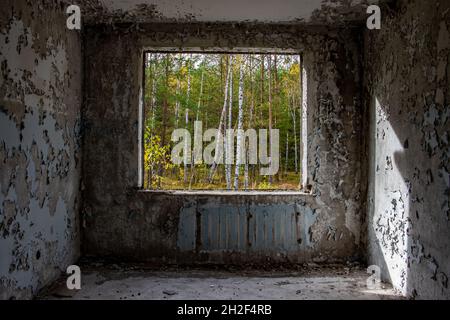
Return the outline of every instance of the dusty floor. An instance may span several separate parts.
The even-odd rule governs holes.
[[[383,284],[381,290],[370,290],[365,286],[368,275],[363,268],[342,266],[322,268],[310,268],[298,271],[274,271],[236,270],[220,271],[208,269],[186,269],[148,270],[137,267],[124,267],[113,264],[106,267],[102,265],[81,267],[82,277],[82,283],[81,290],[77,291],[67,290],[65,276],[39,295],[39,299],[198,299],[272,299],[293,300],[330,299],[343,299],[347,300],[360,299],[403,299],[389,285]]]

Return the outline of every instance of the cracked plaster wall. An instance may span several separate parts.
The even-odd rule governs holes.
[[[179,23],[184,22],[229,22],[276,23],[283,23],[317,25],[344,25],[348,23],[360,23],[365,21],[367,6],[373,4],[381,4],[392,0],[279,0],[275,2],[271,0],[249,0],[244,2],[239,0],[230,0],[226,1],[218,0],[79,0],[74,2],[80,4],[85,15],[85,23],[90,24],[126,22],[134,23],[165,22]]]
[[[358,43],[360,39],[358,29],[349,28],[303,27],[287,25],[235,24],[207,23],[175,24],[159,24],[92,25],[86,29],[86,102],[83,111],[83,252],[88,255],[166,262],[225,262],[231,259],[235,262],[255,262],[270,259],[294,262],[347,260],[361,258],[361,221],[363,216],[361,175],[360,58]],[[301,196],[242,195],[233,197],[224,195],[206,196],[154,194],[138,191],[138,113],[143,49],[150,47],[193,47],[202,49],[217,48],[228,50],[251,47],[296,49],[303,53],[308,76],[308,136],[309,182],[312,186],[313,195]],[[301,221],[310,221],[299,225],[298,235],[299,245],[296,250],[276,249],[276,243],[267,242],[255,257],[251,246],[238,250],[227,243],[211,247],[200,241],[193,243],[204,227],[205,216],[213,217],[230,206],[250,215],[249,226],[262,208],[269,208],[265,217],[273,217],[277,223],[264,219],[256,221],[256,229],[277,224],[285,212],[289,215],[299,213]],[[218,228],[222,221],[218,218],[213,226]],[[292,248],[290,240],[284,246]]]
[[[79,32],[66,30],[65,5],[57,1],[26,1],[4,0],[0,16],[0,216],[0,299],[31,298],[41,288],[57,278],[66,267],[79,257],[79,218],[80,140],[81,78],[81,38]]]
[[[381,31],[365,31],[365,91],[366,105],[370,114],[368,153],[369,168],[368,217],[367,223],[369,263],[381,266],[383,278],[392,282],[397,289],[410,296],[420,298],[450,298],[449,280],[450,272],[450,152],[450,1],[431,2],[414,0],[410,1],[400,1],[388,11],[384,11]]]

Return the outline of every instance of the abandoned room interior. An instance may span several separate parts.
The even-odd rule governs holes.
[[[450,0],[268,0],[254,1],[224,0],[1,0],[0,25],[0,299],[432,299],[450,299]],[[82,278],[69,283],[67,278],[78,273]]]

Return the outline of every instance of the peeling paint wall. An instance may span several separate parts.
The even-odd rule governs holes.
[[[238,227],[260,229],[267,242],[257,242],[259,258],[296,262],[315,261],[320,262],[360,258],[362,208],[361,169],[361,100],[359,29],[347,28],[308,27],[281,25],[199,23],[157,24],[93,25],[86,29],[86,103],[83,107],[83,251],[88,255],[145,260],[188,262],[196,261],[223,262],[232,259],[236,262],[255,262],[254,247],[244,243],[213,241],[203,233],[207,225],[212,230],[229,230],[228,238],[235,235]],[[203,49],[218,48],[229,50],[244,48],[269,48],[294,49],[304,53],[308,85],[308,179],[312,187],[312,195],[241,195],[237,196],[152,194],[138,190],[138,121],[143,49],[155,47],[190,47]],[[300,212],[302,221],[291,237],[278,241],[276,235]],[[247,232],[242,241],[248,241],[252,236]],[[272,236],[267,228],[275,230]],[[252,214],[251,220],[243,219]]]
[[[85,16],[85,23],[90,24],[127,22],[132,23],[167,22],[177,23],[184,22],[231,22],[284,23],[318,25],[344,25],[348,23],[360,23],[366,20],[366,9],[368,5],[385,3],[393,0],[279,0],[275,2],[271,0],[248,0],[244,2],[239,0],[230,0],[226,1],[220,0],[84,0],[78,2],[82,5]]]
[[[55,279],[66,266],[74,262],[79,256],[79,212],[80,146],[81,75],[81,40],[78,32],[66,30],[65,6],[57,1],[28,1],[4,0],[0,17],[0,221],[0,299],[30,298],[41,288]]]
[[[283,194],[269,196],[253,193],[237,193],[215,192],[191,193],[188,197],[184,192],[160,193],[141,191],[136,194],[134,200],[136,204],[134,210],[121,214],[116,213],[116,217],[105,215],[98,216],[95,224],[89,226],[89,237],[97,237],[101,242],[90,243],[89,251],[106,256],[118,257],[134,260],[149,260],[161,263],[177,261],[183,263],[239,263],[243,261],[250,263],[263,263],[268,261],[287,262],[307,261],[314,252],[312,227],[316,218],[316,211],[311,197]],[[100,220],[105,224],[114,224],[114,230],[101,227]],[[115,224],[120,220],[127,228]]]
[[[420,298],[450,298],[449,280],[450,274],[450,108],[450,3],[446,1],[429,2],[416,0],[412,1],[398,1],[397,5],[385,11],[381,31],[365,31],[365,89],[366,107],[371,115],[368,136],[369,171],[368,214],[368,246],[369,262],[381,267],[383,277],[393,283],[395,287],[410,296]]]

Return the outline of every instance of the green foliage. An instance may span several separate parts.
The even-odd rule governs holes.
[[[154,136],[150,136],[145,146],[144,159],[144,169],[146,173],[147,171],[146,187],[153,189],[158,187],[158,183],[160,183],[162,178],[165,178],[159,173],[170,170],[173,166],[170,160],[170,145],[161,146],[161,138],[155,134]]]

